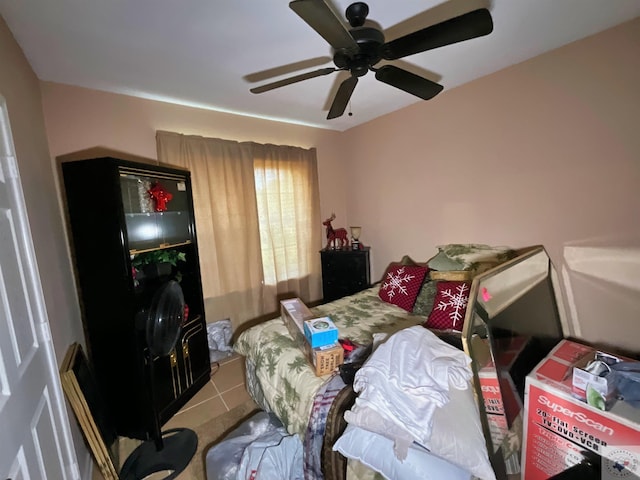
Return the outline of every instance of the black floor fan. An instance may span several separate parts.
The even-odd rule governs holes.
[[[145,330],[147,349],[148,390],[154,410],[153,414],[154,426],[151,439],[144,442],[135,449],[126,460],[120,472],[120,480],[141,480],[154,473],[167,471],[168,475],[163,480],[174,479],[186,468],[196,452],[198,439],[194,431],[184,428],[176,428],[162,432],[159,417],[159,413],[155,411],[153,358],[168,356],[173,349],[179,338],[185,311],[185,303],[181,286],[174,280],[170,280],[161,286],[159,290],[155,293],[148,311],[143,313],[139,320]]]

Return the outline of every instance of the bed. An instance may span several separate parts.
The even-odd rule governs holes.
[[[275,412],[289,432],[305,438],[314,400],[318,391],[330,376],[317,377],[309,365],[306,357],[290,335],[283,321],[280,317],[255,326],[241,334],[234,346],[235,350],[246,357],[247,367],[247,384],[250,394],[262,409]],[[378,285],[355,294],[311,309],[317,316],[330,316],[340,333],[341,338],[348,338],[356,344],[369,345],[373,342],[373,335],[379,333],[393,333],[404,328],[422,324],[425,320],[424,316],[410,314],[397,306],[382,301],[378,295]],[[328,422],[336,436],[344,426],[340,420],[338,412],[348,409],[356,396],[350,388],[346,388],[331,412]],[[339,464],[338,469],[345,466]]]
[[[235,351],[246,357],[247,385],[250,394],[261,408],[275,413],[290,433],[299,435],[304,441],[306,450],[312,450],[316,460],[308,466],[305,452],[305,466],[311,469],[321,465],[321,476],[309,477],[331,480],[384,478],[356,461],[348,460],[331,449],[345,429],[344,412],[353,406],[356,395],[350,385],[344,383],[338,374],[317,377],[310,366],[306,357],[290,335],[282,319],[278,317],[252,327],[241,334],[234,345]],[[329,316],[338,328],[341,338],[347,338],[357,345],[370,346],[378,336],[389,336],[414,326],[425,326],[441,293],[434,285],[445,283],[430,281],[426,264],[418,264],[405,256],[401,261],[390,264],[381,283],[355,294],[311,309],[316,316]],[[384,280],[391,272],[410,273],[410,267],[421,267],[426,273],[418,287],[414,307],[409,309],[397,305],[381,294],[385,286]],[[433,329],[444,341],[461,349],[462,344],[458,331],[462,329],[461,318],[455,328]],[[456,315],[464,316],[464,310]],[[324,409],[319,411],[321,403]]]

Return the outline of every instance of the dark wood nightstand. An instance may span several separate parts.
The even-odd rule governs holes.
[[[321,250],[322,275],[323,283],[323,298],[324,302],[329,302],[345,296],[353,294],[370,287],[370,270],[369,247],[364,247],[359,250]]]

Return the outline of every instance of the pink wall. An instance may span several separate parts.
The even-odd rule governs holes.
[[[158,129],[226,138],[318,147],[322,215],[327,216],[334,210],[338,216],[337,226],[362,225],[362,242],[372,246],[373,279],[379,278],[388,262],[407,254],[424,261],[435,253],[437,244],[454,242],[520,246],[543,243],[556,264],[561,267],[563,246],[595,240],[611,244],[621,241],[640,244],[640,223],[636,221],[640,205],[640,137],[636,134],[640,101],[640,18],[636,20],[446,92],[428,102],[422,102],[343,133],[339,133],[230,115],[49,83],[42,83],[44,112],[52,157],[98,145],[155,158],[154,132]],[[593,327],[597,319],[584,319],[594,340],[607,329]],[[623,342],[628,341],[627,327],[615,333]]]
[[[640,98],[640,18],[447,92],[428,102],[417,104],[348,131],[349,185],[348,195],[349,221],[363,225],[363,242],[373,245],[374,278],[379,278],[388,262],[408,253],[417,260],[425,260],[436,252],[434,246],[445,243],[470,242],[517,246],[544,244],[558,268],[563,264],[563,246],[593,242],[640,246],[640,138],[638,134]],[[616,319],[616,304],[611,303],[607,320],[582,310],[579,319],[588,340],[614,343],[637,351],[638,319]]]
[[[340,223],[346,219],[346,190],[345,177],[339,173],[343,168],[341,157],[340,133],[331,131],[264,120],[120,95],[43,81],[42,88],[44,111],[51,154],[53,158],[92,147],[100,146],[152,159],[156,158],[155,132],[159,130],[242,141],[292,145],[306,148],[317,147],[321,204],[321,215],[326,219],[334,210]]]
[[[433,254],[434,245],[452,242],[478,242],[513,245],[544,244],[558,262],[563,244],[595,237],[638,236],[640,229],[637,214],[640,209],[640,143],[637,130],[640,101],[640,19],[554,51],[447,92],[430,101],[416,104],[349,131],[350,185],[348,192],[350,221],[363,224],[363,238],[376,248],[375,272],[380,275],[388,260],[409,253],[422,260]]]

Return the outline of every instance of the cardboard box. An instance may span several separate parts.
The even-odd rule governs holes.
[[[491,434],[492,444],[496,447],[500,446],[509,432],[511,425],[522,410],[523,406],[512,379],[503,373],[500,377],[492,364],[481,369],[478,373],[484,406]],[[516,473],[520,470],[518,465],[515,472],[509,473]]]
[[[339,343],[334,343],[336,344],[312,349],[309,346],[307,353],[310,357],[311,362],[314,367],[317,376],[321,376],[329,374],[336,370],[344,361],[344,351],[342,347]]]
[[[613,403],[609,411],[600,410],[575,397],[573,393],[573,371],[576,366],[583,364],[585,356],[593,357],[596,349],[563,339],[550,353],[526,378],[525,403],[524,447],[522,457],[524,467],[523,480],[543,480],[564,471],[590,455],[600,459],[602,479],[629,478],[640,475],[640,410],[620,400]]]
[[[304,333],[307,340],[310,344],[312,348],[323,347],[335,344],[338,340],[338,330],[332,321],[329,317],[321,317],[303,321]]]
[[[341,345],[337,343],[317,348],[312,348],[304,333],[304,325],[305,321],[314,319],[315,317],[304,303],[298,298],[281,300],[281,316],[289,332],[306,356],[313,367],[316,375],[321,376],[331,373],[343,363],[344,359],[344,351]]]
[[[526,344],[527,339],[523,337],[512,338],[499,340],[501,349],[497,360],[500,366],[500,372],[489,355],[484,361],[485,365],[478,371],[478,377],[491,438],[491,443],[494,449],[501,447],[501,451],[506,473],[512,475],[517,475],[521,472],[520,458],[523,404],[514,382],[509,373],[510,368]]]
[[[304,349],[304,344],[307,343],[304,333],[304,321],[314,318],[314,316],[305,304],[298,298],[297,298],[282,300],[281,303],[281,316],[290,334],[299,345],[300,347]]]

